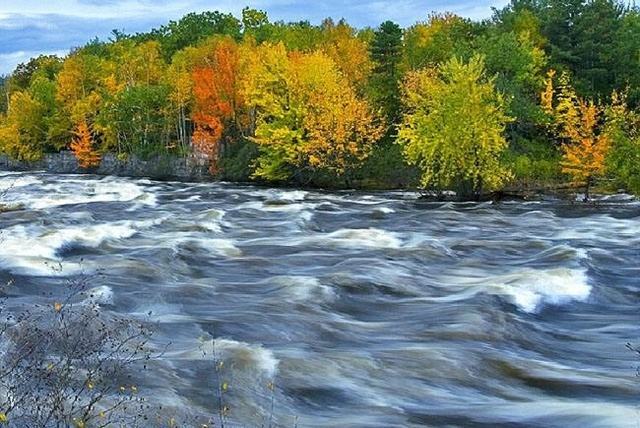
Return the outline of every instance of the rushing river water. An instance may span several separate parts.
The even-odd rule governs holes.
[[[0,214],[0,279],[14,278],[22,299],[35,298],[43,287],[54,288],[81,271],[105,270],[93,283],[102,309],[158,322],[155,344],[172,343],[152,375],[140,380],[141,391],[178,411],[202,412],[215,406],[210,365],[202,358],[200,338],[208,333],[216,338],[216,347],[228,362],[232,419],[248,426],[259,425],[270,402],[265,384],[275,378],[275,419],[283,426],[318,427],[468,426],[639,427],[639,381],[635,378],[636,358],[624,345],[640,339],[640,204],[622,197],[587,206],[558,201],[490,204],[420,202],[414,193],[330,193],[267,189],[240,185],[165,183],[109,177],[0,173],[0,189],[11,187],[5,197],[11,204],[24,204],[25,210]],[[49,265],[59,263],[63,270],[53,273]]]

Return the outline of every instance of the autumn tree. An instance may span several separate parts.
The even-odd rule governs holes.
[[[91,168],[99,166],[101,161],[100,155],[94,147],[93,138],[91,134],[91,131],[86,121],[82,120],[79,124],[74,137],[70,145],[70,147],[78,161],[78,165],[82,168]]]
[[[130,39],[122,39],[108,46],[108,61],[104,64],[106,76],[104,82],[109,98],[93,122],[93,129],[101,134],[103,141],[102,146],[121,154],[135,154],[145,157],[168,152],[174,148],[177,137],[173,129],[173,119],[170,98],[171,88],[164,79],[167,67],[162,57],[159,42],[153,41],[138,43]]]
[[[283,44],[261,46],[249,67],[244,90],[246,101],[256,108],[257,124],[254,141],[260,146],[260,153],[255,176],[268,180],[285,180],[302,171],[326,170],[339,176],[368,156],[373,144],[381,135],[381,129],[367,102],[357,96],[354,89],[338,70],[334,62],[325,53],[317,52],[307,54],[295,53],[288,55]]]
[[[105,87],[106,72],[103,60],[96,55],[86,54],[80,50],[70,55],[65,61],[55,80],[56,84],[56,101],[58,108],[49,133],[67,141],[75,136],[77,124],[88,119],[92,121],[105,105],[105,99],[112,96]]]
[[[543,107],[551,119],[550,126],[555,136],[561,141],[563,154],[562,167],[563,172],[568,174],[575,183],[585,183],[585,201],[589,198],[590,189],[596,179],[605,173],[605,159],[610,146],[610,138],[601,125],[604,117],[602,108],[592,100],[586,100],[579,97],[571,85],[567,73],[560,74],[557,92],[554,88],[553,83],[554,72],[550,72],[545,83],[545,87],[541,99]]]
[[[360,91],[363,91],[370,77],[373,67],[373,63],[369,54],[369,45],[367,41],[360,37],[357,31],[342,20],[336,24],[332,20],[328,19],[323,22],[322,28],[323,34],[323,40],[319,47],[326,55],[332,59],[338,68],[352,85]]]
[[[55,83],[43,76],[36,76],[27,89],[13,92],[10,97],[8,113],[0,121],[0,151],[20,160],[36,160],[42,157],[45,152],[61,150],[67,143],[53,137],[49,133],[52,121],[56,114],[57,108],[55,100]]]
[[[227,38],[214,41],[210,51],[193,72],[193,81],[194,105],[193,118],[195,125],[195,131],[193,135],[193,145],[196,150],[207,155],[210,159],[212,172],[217,171],[217,162],[221,147],[224,148],[227,143],[223,138],[224,131],[230,129],[234,131],[230,136],[232,139],[241,137],[245,127],[246,119],[243,115],[244,100],[240,91],[241,63],[241,49],[233,40]]]
[[[112,66],[114,81],[114,90],[119,91],[139,85],[152,85],[157,84],[161,81],[164,71],[166,65],[163,60],[161,54],[161,46],[159,42],[155,41],[149,41],[138,44],[131,40],[127,39],[117,42],[109,46],[109,55],[113,62]]]
[[[455,57],[438,68],[427,68],[410,73],[404,83],[404,103],[407,109],[398,133],[398,142],[402,145],[406,161],[419,167],[422,173],[421,182],[423,188],[438,191],[446,189],[457,189],[461,196],[471,196],[478,198],[487,190],[497,189],[509,179],[510,173],[500,162],[500,155],[508,146],[504,136],[505,126],[511,120],[505,112],[505,103],[501,94],[496,91],[493,80],[485,76],[483,57],[475,56],[467,63]]]

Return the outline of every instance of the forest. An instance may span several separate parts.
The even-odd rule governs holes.
[[[272,22],[264,11],[245,8],[241,17],[219,12],[192,13],[146,33],[129,34],[115,30],[109,40],[94,39],[63,57],[42,55],[18,66],[11,75],[0,78],[0,153],[25,161],[40,159],[45,153],[72,150],[81,166],[91,172],[105,153],[149,159],[159,155],[200,155],[209,161],[211,174],[218,179],[333,188],[418,188],[435,192],[450,190],[473,197],[514,186],[531,187],[568,183],[604,191],[640,192],[640,8],[614,0],[514,0],[485,21],[474,21],[449,13],[425,13],[423,20],[405,29],[388,20],[375,28],[354,28],[346,22],[327,19],[318,25],[308,22]]]

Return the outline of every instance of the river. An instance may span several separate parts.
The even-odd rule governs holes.
[[[329,192],[274,189],[219,183],[193,184],[107,177],[0,172],[0,190],[9,188],[4,200],[26,209],[0,214],[0,281],[13,278],[22,298],[38,299],[44,286],[55,289],[71,276],[103,270],[91,283],[103,310],[156,322],[155,344],[171,343],[150,378],[140,379],[140,392],[180,411],[204,412],[215,406],[210,365],[203,361],[200,338],[209,334],[228,363],[231,409],[230,419],[247,426],[259,425],[270,400],[265,385],[275,380],[274,419],[283,426],[318,427],[472,426],[631,427],[639,426],[637,360],[624,344],[640,341],[640,204],[625,196],[607,198],[594,205],[556,201],[488,203],[440,203],[419,201],[413,192]]]

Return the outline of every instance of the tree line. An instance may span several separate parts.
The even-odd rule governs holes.
[[[161,154],[188,155],[192,153],[208,158],[212,174],[224,179],[281,182],[330,187],[385,187],[416,186],[433,191],[454,190],[471,197],[514,184],[524,186],[569,181],[590,186],[597,185],[640,192],[640,115],[640,9],[615,0],[514,0],[485,21],[474,21],[448,13],[434,13],[406,29],[388,20],[376,28],[356,29],[346,22],[327,19],[317,26],[307,22],[271,22],[264,11],[245,8],[240,18],[220,12],[193,13],[147,33],[127,34],[116,30],[108,41],[93,40],[62,58],[47,55],[33,58],[0,81],[0,152],[21,160],[34,160],[49,152],[72,149],[82,167],[93,168],[105,152],[149,158]]]

